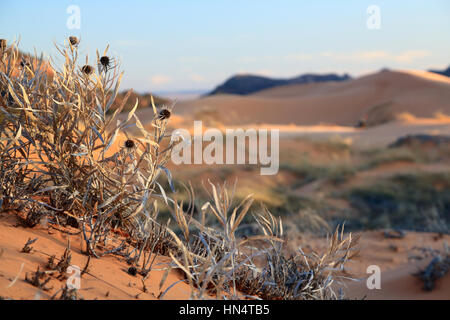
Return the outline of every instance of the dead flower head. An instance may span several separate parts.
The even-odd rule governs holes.
[[[75,36],[70,36],[69,39],[69,41],[72,46],[76,46],[79,42],[79,39]]]
[[[87,75],[91,75],[92,74],[94,70],[92,66],[88,65],[84,65],[81,70],[82,70],[83,73]]]
[[[99,59],[99,63],[98,63],[100,70],[106,72],[111,69],[115,68],[116,65],[114,59],[108,56],[103,56]]]
[[[0,39],[0,50],[2,50],[6,49],[7,45],[7,40],[5,39]]]
[[[100,64],[104,67],[106,68],[109,67],[111,62],[109,57],[107,56],[102,56],[100,59]]]
[[[171,114],[171,112],[167,109],[162,109],[159,114],[159,119],[163,120],[168,119],[170,118]]]
[[[135,142],[131,139],[129,139],[125,141],[125,148],[129,150],[132,150],[135,146]]]

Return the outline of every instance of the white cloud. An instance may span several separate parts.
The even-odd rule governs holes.
[[[287,55],[283,57],[287,60],[298,61],[307,61],[312,59],[314,55],[308,54],[298,53],[300,54],[297,54]]]
[[[198,74],[191,74],[189,77],[192,81],[200,83],[203,82],[207,81],[206,80],[204,77]]]
[[[163,75],[154,75],[156,76],[152,76],[150,80],[153,85],[160,85],[167,84],[171,82],[171,78],[167,76]]]
[[[267,69],[260,69],[262,70],[257,70],[255,73],[255,74],[268,77],[268,76],[272,76],[273,74],[273,72],[271,70]]]
[[[384,51],[367,51],[365,52],[360,52],[356,54],[355,53],[355,58],[361,60],[379,60],[388,59],[390,58],[390,54]]]
[[[245,72],[243,69],[236,71],[235,75],[241,76],[254,75],[262,76],[267,77],[274,76],[274,72],[273,71],[268,69],[250,70],[245,70]]]
[[[408,51],[404,52],[396,57],[396,61],[403,63],[410,63],[416,60],[427,57],[431,56],[432,54],[430,51],[426,50],[417,50],[415,51]]]
[[[431,51],[425,50],[410,50],[395,54],[386,51],[380,50],[375,51],[370,51],[348,52],[322,52],[320,55],[323,57],[335,60],[342,61],[355,61],[364,62],[379,61],[388,62],[407,63],[411,63],[415,61],[432,55]]]
[[[364,51],[360,52],[324,52],[320,54],[323,57],[343,61],[364,61],[364,62],[376,60],[384,60],[390,57],[390,54],[384,51]]]

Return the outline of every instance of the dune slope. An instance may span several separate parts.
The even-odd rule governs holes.
[[[193,100],[180,102],[175,109],[176,113],[196,119],[201,119],[206,116],[213,117],[222,123],[237,125],[260,123],[308,125],[320,123],[325,123],[341,125],[355,125],[361,118],[369,117],[381,122],[392,120],[398,114],[407,112],[419,117],[432,117],[437,111],[450,115],[450,78],[428,72],[412,71],[391,71],[385,70],[377,73],[361,77],[350,81],[341,82],[318,83],[302,85],[288,85],[264,90],[248,96],[228,95],[219,95]]]

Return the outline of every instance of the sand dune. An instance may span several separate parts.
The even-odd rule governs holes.
[[[390,71],[386,70],[358,78],[351,81],[282,86],[266,90],[248,96],[220,95],[177,103],[175,113],[185,116],[189,116],[195,119],[201,119],[205,117],[212,117],[224,124],[238,125],[259,123],[309,125],[324,123],[348,126],[354,125],[363,117],[379,118],[381,122],[403,112],[407,112],[419,117],[430,117],[438,111],[450,115],[450,78],[423,71]],[[144,119],[150,110],[140,112]]]
[[[449,299],[449,274],[437,281],[435,290],[428,292],[422,290],[422,283],[413,274],[428,264],[430,259],[424,259],[411,264],[409,259],[415,247],[442,249],[444,241],[448,241],[450,236],[444,235],[438,240],[436,234],[408,232],[404,239],[386,239],[380,231],[362,232],[360,245],[361,253],[359,257],[348,265],[348,276],[361,281],[340,283],[341,288],[343,284],[347,297],[354,299],[396,299]],[[50,274],[51,279],[47,285],[48,291],[41,290],[25,281],[26,276],[31,277],[38,267],[43,271],[49,270],[45,267],[50,256],[55,254],[58,259],[67,247],[68,236],[71,242],[72,265],[76,265],[83,269],[88,258],[80,252],[81,246],[80,235],[69,236],[66,229],[61,227],[64,233],[48,226],[40,226],[33,228],[25,228],[19,224],[15,214],[3,212],[0,216],[0,297],[16,299],[49,299],[53,296],[59,297],[66,280]],[[172,284],[176,284],[162,297],[166,299],[189,299],[190,287],[181,281],[181,275],[172,270],[161,290],[159,285],[169,258],[158,256],[150,276],[145,282],[145,291],[140,276],[133,276],[127,273],[128,265],[122,257],[108,255],[100,259],[91,259],[87,272],[81,279],[81,288],[79,292],[84,299],[112,299],[116,300],[127,299],[145,299],[154,300]],[[366,267],[374,264],[380,266],[382,272],[381,279],[381,290],[368,290],[366,284]],[[311,247],[320,252],[325,248],[326,239],[305,235],[297,240],[291,239],[290,246],[300,245],[306,250]],[[27,240],[37,238],[30,253],[22,253],[21,249]]]
[[[299,126],[295,125],[276,125],[264,124],[260,127],[269,128],[278,128],[280,131],[280,138],[290,138],[305,137],[314,140],[323,140],[336,139],[344,141],[356,147],[362,148],[385,147],[394,142],[399,138],[409,135],[423,134],[432,135],[446,135],[450,136],[450,119],[422,118],[415,119],[394,121],[365,129],[359,129],[346,126],[324,125]]]
[[[70,231],[78,235],[68,235],[66,228],[60,227],[63,232],[48,226],[39,226],[31,229],[22,227],[14,214],[2,212],[0,216],[0,298],[6,298],[32,300],[50,299],[54,294],[57,299],[61,294],[60,289],[65,286],[65,279],[58,279],[56,275],[49,274],[51,279],[46,286],[49,290],[41,290],[25,281],[27,274],[30,279],[38,267],[43,271],[49,271],[46,265],[50,256],[55,255],[56,259],[60,258],[67,246],[69,236],[72,259],[71,264],[83,269],[87,261],[87,257],[81,253],[81,235],[74,229]],[[170,258],[158,256],[154,264],[151,277],[145,282],[146,290],[143,289],[143,284],[140,276],[134,276],[127,273],[129,266],[124,260],[112,255],[108,255],[99,259],[91,259],[87,273],[81,277],[80,283],[81,287],[79,291],[82,298],[90,300],[96,299],[131,300],[137,299],[146,300],[154,300],[171,285],[180,280],[179,276],[174,270],[170,273],[163,287],[159,289],[159,284],[165,272],[166,264],[170,262]],[[182,281],[172,287],[162,298],[167,299],[188,299],[190,294],[190,287]],[[21,250],[27,240],[36,238],[38,240],[32,245],[33,249],[30,253],[22,253]]]

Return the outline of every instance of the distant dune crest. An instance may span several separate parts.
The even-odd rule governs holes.
[[[440,71],[442,70],[430,70],[428,71],[434,73],[439,74],[445,76],[450,77],[450,65],[447,69]]]
[[[344,81],[352,78],[347,74],[341,76],[336,74],[325,74],[321,75],[315,74],[305,74],[294,78],[286,79],[274,79],[272,78],[254,75],[237,75],[230,78],[210,92],[208,95],[223,94],[232,94],[245,95],[278,86],[294,84],[299,84],[316,83],[332,81]]]
[[[325,82],[317,82],[311,81],[303,83],[289,83],[258,91],[251,94],[214,94],[198,99],[180,102],[176,110],[185,115],[190,115],[214,117],[219,123],[237,125],[262,123],[271,124],[284,124],[305,125],[328,124],[348,126],[355,126],[362,119],[367,119],[370,125],[376,125],[395,120],[401,113],[409,113],[416,117],[433,117],[437,113],[450,115],[450,78],[434,73],[423,71],[382,70],[378,72],[346,81],[327,81],[335,78],[331,77],[320,78]],[[222,86],[212,92],[219,93],[226,89],[230,91],[232,87],[229,83],[249,83],[249,80],[258,82],[260,87],[267,81],[273,81],[267,78],[250,76],[234,77],[226,82],[227,86]],[[246,92],[251,89],[240,88]],[[248,86],[255,90],[256,86]]]

